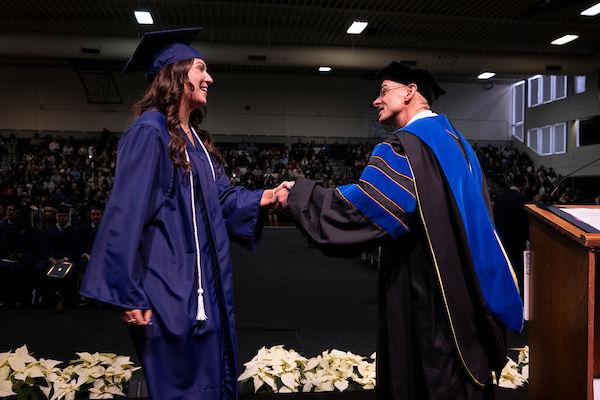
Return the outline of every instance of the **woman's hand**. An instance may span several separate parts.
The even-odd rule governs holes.
[[[121,317],[123,321],[129,324],[135,325],[146,326],[152,324],[151,317],[152,319],[152,309],[143,310],[137,309],[132,310],[127,310],[123,311]]]
[[[264,191],[260,203],[260,207],[265,206],[274,205],[277,199],[276,196],[277,193],[282,190],[290,190],[293,186],[295,182],[293,181],[285,181],[273,189],[268,189]]]

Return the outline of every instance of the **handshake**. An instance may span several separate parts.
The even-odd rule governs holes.
[[[266,190],[263,198],[267,197],[265,204],[260,205],[269,205],[274,206],[278,209],[286,208],[288,204],[288,198],[289,192],[294,185],[295,181],[285,181],[275,188],[271,190]]]

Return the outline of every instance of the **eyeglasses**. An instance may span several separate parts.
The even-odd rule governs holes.
[[[389,88],[385,86],[380,89],[378,98],[380,99],[384,97],[388,92],[399,88],[403,88],[407,86],[401,85],[403,86],[398,86],[390,88]]]

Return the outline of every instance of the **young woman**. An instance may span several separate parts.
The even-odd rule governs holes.
[[[232,270],[229,247],[230,238],[252,249],[260,233],[258,218],[260,207],[271,204],[275,189],[251,191],[232,186],[217,160],[216,151],[207,136],[204,142],[198,134],[198,114],[207,102],[208,91],[213,80],[201,55],[189,45],[199,30],[178,30],[147,33],[125,68],[126,72],[145,69],[150,84],[142,99],[135,106],[137,118],[120,139],[115,180],[96,238],[81,290],[84,296],[121,307],[146,376],[150,399],[236,399],[236,335],[234,323]]]

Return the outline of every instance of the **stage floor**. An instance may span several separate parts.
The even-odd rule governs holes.
[[[265,228],[262,244],[253,254],[235,245],[231,245],[235,274],[236,311],[240,365],[252,358],[260,347],[281,344],[309,357],[334,348],[370,357],[376,348],[377,270],[353,258],[327,258],[315,248],[309,246],[306,239],[293,227]],[[48,309],[32,309],[27,307],[15,310],[0,310],[0,353],[26,344],[36,357],[67,360],[75,357],[75,351],[110,352],[135,356],[125,325],[120,320],[115,310],[90,306],[71,308],[60,314]],[[502,390],[497,394],[498,399],[527,399],[526,388],[515,391]],[[526,332],[520,336],[509,335],[509,345],[514,348],[527,343]]]

